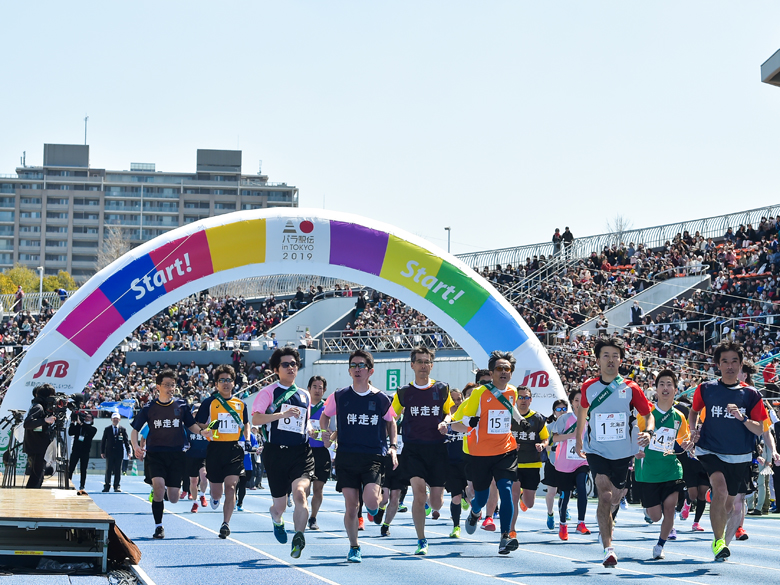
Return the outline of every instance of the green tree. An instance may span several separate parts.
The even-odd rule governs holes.
[[[15,292],[18,285],[21,285],[25,293],[38,292],[40,280],[39,276],[36,271],[17,263],[14,267],[5,271],[4,274],[13,284],[13,289],[9,292]]]
[[[67,291],[74,291],[79,288],[72,276],[68,272],[60,270],[57,276],[59,283],[59,287],[64,289]]]

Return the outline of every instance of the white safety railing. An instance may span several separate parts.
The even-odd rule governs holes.
[[[360,349],[377,352],[407,351],[419,346],[426,347],[437,350],[444,349],[461,349],[460,345],[451,336],[441,329],[437,328],[427,328],[418,332],[407,333],[393,329],[382,329],[334,331],[327,331],[322,339],[322,354],[347,353]]]
[[[312,285],[316,289],[319,285],[326,291],[333,291],[337,284],[343,288],[363,288],[359,285],[334,278],[298,274],[290,275],[277,275],[246,278],[210,287],[207,292],[213,297],[238,297],[251,298],[266,297],[270,295],[281,296],[295,294],[299,286],[306,294]]]

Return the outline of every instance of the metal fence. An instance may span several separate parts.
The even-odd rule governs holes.
[[[306,293],[311,286],[317,287],[322,286],[324,290],[333,290],[337,284],[344,288],[362,288],[360,285],[333,278],[299,274],[290,275],[276,275],[246,278],[214,286],[208,289],[209,294],[214,297],[223,297],[227,296],[251,298],[264,297],[271,295],[279,296],[295,294],[299,286]]]
[[[41,300],[47,301],[50,306],[55,309],[59,308],[62,304],[58,293],[54,292],[45,292],[41,294],[36,292],[34,293],[26,293],[22,300],[21,309],[16,309],[16,304],[15,293],[9,294],[0,294],[0,302],[2,305],[1,311],[6,314],[15,313],[20,311],[29,311],[37,314]]]
[[[724,215],[646,228],[628,230],[579,238],[575,240],[569,252],[575,257],[588,257],[592,251],[599,252],[606,246],[622,242],[628,243],[643,244],[647,247],[654,248],[661,246],[667,241],[671,241],[677,234],[687,230],[692,235],[697,231],[705,238],[722,238],[729,227],[737,228],[741,224],[752,223],[756,228],[762,217],[775,217],[780,214],[780,204]],[[554,254],[552,241],[548,242],[456,255],[459,259],[473,268],[493,267],[508,264],[517,265],[525,262],[526,258],[541,255],[549,256]]]
[[[322,354],[332,354],[349,353],[358,349],[363,349],[372,352],[388,352],[409,350],[419,346],[435,349],[462,349],[452,336],[440,329],[435,329],[428,329],[424,332],[405,333],[392,329],[375,329],[363,331],[328,331],[322,339]]]

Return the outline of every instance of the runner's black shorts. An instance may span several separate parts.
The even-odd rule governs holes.
[[[388,454],[384,459],[382,487],[390,490],[391,491],[404,489],[409,486],[408,478],[405,476],[401,462],[402,456],[398,455],[399,464],[397,468],[393,469],[392,457]]]
[[[445,487],[449,458],[446,443],[418,444],[405,442],[401,456],[403,460],[403,472],[407,478],[420,477],[431,487]]]
[[[516,450],[513,450],[503,454],[491,456],[480,456],[470,455],[467,460],[466,467],[466,475],[472,482],[475,491],[482,491],[489,489],[493,480],[506,479],[515,481],[517,474],[517,461]]]
[[[527,489],[532,491],[536,491],[539,485],[540,481],[541,468],[532,468],[518,467],[516,480],[524,490]]]
[[[557,488],[561,491],[567,491],[574,490],[577,486],[576,481],[579,474],[583,473],[588,474],[590,473],[590,469],[588,465],[583,465],[571,472],[563,472],[556,470],[557,475],[556,480],[558,484]]]
[[[337,479],[336,490],[341,491],[345,488],[350,488],[362,491],[367,484],[375,484],[382,485],[385,458],[384,454],[352,453],[338,450],[335,460],[336,475]]]
[[[460,461],[449,461],[447,469],[447,476],[445,484],[445,490],[453,496],[461,495],[467,486],[467,480],[465,472],[465,461],[461,459]]]
[[[594,475],[603,475],[607,476],[615,488],[621,490],[627,487],[629,471],[629,467],[633,457],[622,458],[614,460],[608,459],[596,454],[586,453],[586,457],[590,468]]]
[[[721,472],[725,479],[729,495],[734,496],[745,492],[740,492],[741,487],[745,482],[749,470],[750,462],[734,463],[727,463],[723,461],[715,454],[706,454],[697,456],[707,474],[711,476],[716,472]]]
[[[276,498],[285,497],[291,492],[292,483],[299,479],[313,480],[315,468],[314,456],[307,441],[298,445],[288,446],[266,443],[262,453],[262,459],[272,497]]]
[[[685,482],[681,479],[655,483],[643,482],[636,482],[641,499],[642,507],[647,508],[662,505],[668,497],[674,494],[682,494]]]
[[[543,484],[549,487],[559,487],[558,484],[559,481],[558,476],[559,472],[555,468],[553,464],[549,460],[544,463],[544,473],[542,481]]]
[[[751,462],[745,475],[739,487],[739,493],[748,495],[754,493],[758,490],[758,485],[759,469],[758,465]]]
[[[144,458],[145,472],[149,479],[160,477],[164,479],[166,487],[180,487],[186,464],[185,459],[185,453],[182,451],[154,451],[146,453]]]
[[[208,445],[206,461],[206,465],[207,479],[212,483],[223,483],[228,476],[240,476],[245,475],[244,464],[244,459],[245,455],[244,448],[235,441],[226,442],[210,441]]]
[[[327,482],[330,476],[332,467],[330,452],[326,447],[313,447],[312,450],[315,465],[314,476],[315,481]]]
[[[206,464],[206,458],[188,457],[185,454],[185,469],[187,478],[192,478],[199,477],[200,471]]]
[[[678,460],[681,462],[683,470],[683,479],[687,488],[696,488],[699,486],[710,486],[709,478],[700,461],[692,458],[686,454],[678,455]],[[703,498],[703,493],[699,496]]]

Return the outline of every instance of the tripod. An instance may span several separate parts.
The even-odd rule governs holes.
[[[10,415],[0,420],[0,432],[11,425],[11,432],[7,449],[3,457],[4,471],[2,483],[2,488],[16,487],[16,473],[18,458],[18,452],[22,445],[16,439],[16,430],[23,422],[23,416],[26,411],[16,410],[12,410]]]
[[[58,416],[55,425],[55,449],[54,453],[55,459],[55,471],[58,477],[58,488],[63,489],[69,489],[69,459],[67,443],[67,439],[65,425],[65,419]]]

